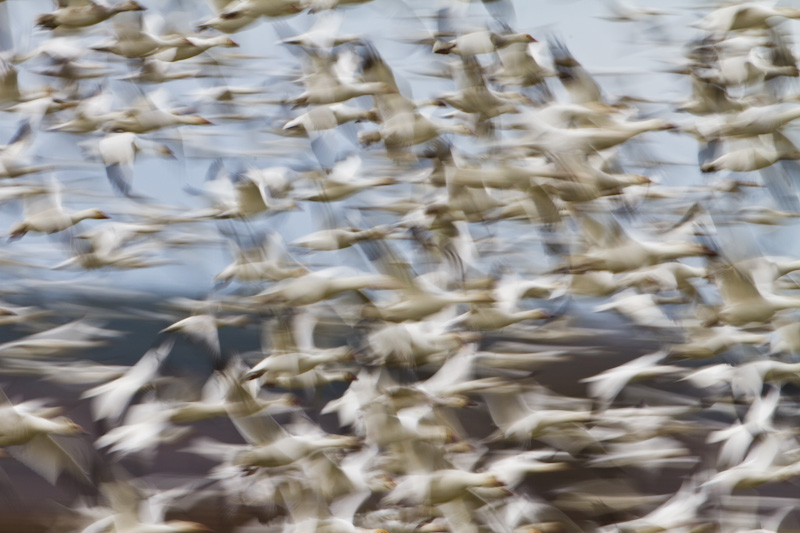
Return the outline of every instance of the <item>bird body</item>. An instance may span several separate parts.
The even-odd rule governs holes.
[[[146,8],[134,0],[126,0],[110,6],[91,1],[81,5],[70,6],[68,2],[59,2],[67,5],[58,9],[52,13],[41,15],[37,18],[37,25],[48,29],[65,28],[72,29],[88,27],[104,21],[117,14],[129,11],[142,11]]]

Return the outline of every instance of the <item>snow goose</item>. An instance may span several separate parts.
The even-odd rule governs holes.
[[[285,123],[282,127],[282,131],[289,133],[301,133],[305,134],[332,129],[349,122],[367,120],[375,122],[379,119],[376,111],[347,106],[341,103],[335,104],[315,106],[304,113]]]
[[[185,494],[190,491],[184,488],[172,489],[149,494],[144,488],[125,481],[117,480],[104,482],[100,487],[100,492],[108,501],[111,513],[111,524],[104,519],[99,520],[85,529],[92,531],[112,528],[116,531],[135,533],[211,533],[211,529],[201,523],[179,520],[165,520],[168,509],[167,504],[171,498]]]
[[[280,42],[284,44],[296,45],[303,48],[324,50],[329,50],[340,45],[360,40],[362,37],[358,35],[342,35],[337,34],[342,22],[342,16],[335,12],[330,12],[316,18],[315,22],[309,30],[301,34],[293,35],[287,35],[290,29],[288,24],[284,26],[278,22],[274,26],[280,37],[282,38]]]
[[[359,132],[358,139],[363,144],[368,145],[382,140],[390,154],[397,155],[402,149],[436,139],[441,133],[451,133],[463,135],[475,135],[474,131],[466,125],[435,122],[414,111],[412,112],[400,112],[384,120],[379,131],[365,132]]]
[[[227,266],[214,277],[215,281],[222,283],[227,283],[235,279],[244,282],[277,281],[306,274],[308,270],[290,257],[285,251],[280,234],[273,232],[258,246],[247,248],[238,243],[231,241],[235,258],[233,263]]]
[[[328,449],[350,449],[358,447],[360,440],[352,436],[327,434],[308,420],[302,419],[294,427],[294,434],[290,432],[275,421],[269,414],[262,413],[257,416],[231,419],[242,436],[250,445],[234,454],[231,461],[234,465],[246,471],[250,471],[260,468],[273,468],[290,465],[304,459],[317,452]]]
[[[713,11],[693,25],[706,31],[723,33],[738,30],[745,30],[753,28],[762,28],[769,29],[773,23],[770,19],[781,18],[800,19],[800,10],[794,8],[775,6],[760,2],[745,2],[722,7]]]
[[[394,505],[401,503],[416,505],[435,506],[444,514],[451,529],[459,531],[476,531],[475,516],[469,502],[481,488],[501,490],[504,496],[509,492],[493,474],[482,472],[472,472],[457,468],[444,458],[440,450],[424,442],[415,442],[405,448],[403,455],[398,458],[402,463],[406,473],[391,492],[381,500],[381,506]]]
[[[639,518],[619,523],[619,527],[626,531],[646,531],[656,529],[662,530],[679,529],[695,523],[699,508],[708,500],[708,491],[701,487],[697,487],[697,483],[693,479],[685,482],[677,492],[667,501],[649,513]]]
[[[718,327],[704,328],[698,327],[688,328],[688,334],[686,343],[669,346],[668,353],[668,358],[681,358],[702,359],[714,357],[731,349],[743,344],[758,345],[766,344],[770,340],[767,335],[744,331],[732,326],[722,326]]]
[[[5,104],[18,101],[23,97],[19,89],[18,80],[18,71],[11,61],[2,55],[0,55],[0,102]]]
[[[82,480],[88,480],[85,469],[52,438],[56,435],[75,436],[86,434],[86,431],[73,421],[65,417],[52,417],[53,410],[41,408],[38,404],[28,402],[14,406],[1,390],[0,393],[0,446],[9,448],[10,453],[53,484],[64,470]]]
[[[305,311],[290,318],[278,318],[274,328],[268,328],[265,323],[262,338],[262,351],[267,349],[265,340],[269,339],[270,350],[264,358],[244,374],[244,379],[251,380],[264,376],[268,379],[280,375],[299,375],[324,364],[349,361],[353,359],[351,350],[346,346],[335,347],[327,349],[318,349],[313,342],[313,335],[317,320],[310,311]]]
[[[351,54],[318,51],[313,53],[307,53],[308,61],[304,70],[304,75],[301,80],[306,89],[303,93],[287,102],[296,107],[311,105],[322,105],[343,102],[361,96],[379,94],[388,94],[396,92],[396,88],[390,84],[383,81],[372,81],[360,82],[356,80],[352,63],[353,59]]]
[[[607,219],[607,226],[582,213],[578,218],[588,242],[595,244],[584,253],[574,256],[569,261],[568,271],[581,273],[590,270],[607,270],[613,273],[627,272],[646,266],[651,266],[683,257],[700,256],[717,256],[716,252],[705,246],[689,242],[673,241],[661,242],[636,240],[629,236],[615,219]]]
[[[530,43],[513,43],[497,50],[500,66],[490,74],[490,79],[504,85],[506,84],[517,85],[524,87],[542,85],[547,78],[558,74],[550,68],[542,66],[530,52]]]
[[[614,468],[637,467],[649,470],[667,467],[695,466],[699,461],[699,457],[690,455],[690,450],[677,440],[673,438],[661,437],[654,437],[633,442],[612,443],[608,445],[607,453],[588,462],[587,466],[594,468]]]
[[[749,276],[733,265],[729,264],[718,263],[712,271],[713,279],[718,286],[723,300],[723,305],[717,312],[717,316],[724,322],[733,326],[743,326],[750,323],[762,324],[770,321],[778,311],[800,307],[800,299],[763,292],[757,287]]]
[[[500,146],[515,147],[521,147],[532,153],[553,153],[557,154],[570,153],[589,154],[594,152],[608,149],[621,144],[639,135],[650,132],[674,130],[677,126],[662,119],[655,118],[641,121],[625,122],[617,122],[604,127],[588,128],[555,128],[541,122],[531,126],[533,132],[527,137],[510,142],[501,142]]]
[[[522,33],[512,33],[504,34],[496,33],[490,30],[484,30],[463,34],[450,41],[437,40],[433,46],[433,52],[439,54],[453,54],[463,56],[470,56],[491,53],[514,43],[529,43],[537,41],[531,35]]]
[[[789,139],[778,131],[770,135],[749,138],[745,141],[733,145],[730,151],[701,166],[701,171],[706,173],[727,170],[734,172],[748,172],[766,168],[782,160],[795,160],[800,159],[800,151]]]
[[[387,324],[371,332],[366,339],[371,353],[377,363],[404,366],[419,366],[428,363],[443,360],[454,353],[467,343],[478,340],[478,334],[469,332],[462,332],[449,330],[451,320],[436,320],[432,317],[421,321],[392,324]]]
[[[593,102],[604,102],[602,91],[594,79],[574,57],[564,43],[557,39],[549,39],[549,48],[558,77],[568,92],[573,103],[583,104]]]
[[[180,333],[192,342],[199,345],[209,352],[216,362],[222,357],[222,352],[218,332],[219,328],[228,326],[241,327],[249,323],[249,317],[243,315],[222,317],[207,313],[198,313],[175,322],[163,329],[160,333]]]
[[[285,198],[287,192],[291,187],[287,174],[280,169],[258,170],[250,170],[233,174],[228,173],[221,160],[216,160],[208,169],[205,183],[202,190],[186,189],[191,193],[208,197],[215,206],[210,210],[202,211],[195,217],[200,218],[211,217],[220,219],[237,218],[245,219],[263,214],[269,215],[299,208],[293,198]]]
[[[774,105],[753,106],[738,113],[725,117],[722,123],[715,131],[708,132],[707,137],[712,138],[716,136],[731,137],[753,137],[766,134],[772,134],[800,117],[800,106],[795,105],[789,106],[782,104],[772,104]]]
[[[731,87],[754,84],[780,76],[797,77],[800,73],[796,65],[775,65],[761,57],[754,49],[746,56],[729,56],[721,58],[715,68],[697,71],[696,75],[705,81],[725,87]]]
[[[97,45],[91,47],[92,50],[111,53],[130,59],[142,59],[172,46],[170,43],[151,33],[145,31],[146,26],[144,17],[139,13],[125,15],[125,20],[120,20],[124,17],[117,17],[112,21],[117,38],[114,41]]]
[[[217,36],[205,38],[194,36],[177,37],[174,41],[168,41],[172,46],[168,49],[156,54],[154,59],[175,62],[181,61],[195,57],[215,47],[238,48],[239,44],[232,39],[226,36]]]
[[[589,383],[589,395],[599,400],[605,406],[609,405],[629,383],[639,380],[650,379],[661,376],[680,375],[685,373],[686,369],[672,365],[662,365],[656,364],[668,355],[663,351],[658,351],[653,353],[644,355],[616,367],[607,370],[595,376],[584,379],[580,382]]]
[[[682,298],[667,297],[650,294],[642,294],[633,289],[627,289],[612,296],[610,302],[598,305],[592,309],[596,312],[613,310],[619,313],[636,325],[649,328],[672,328],[676,325],[666,314],[661,307],[663,304],[676,303],[686,303]]]
[[[126,0],[109,6],[90,0],[57,0],[57,9],[51,13],[39,15],[36,22],[38,26],[49,29],[64,28],[73,29],[91,26],[104,21],[120,13],[131,11],[143,11],[147,9],[134,0]]]
[[[15,359],[9,359],[4,362],[5,373],[13,375],[27,375],[36,376],[50,382],[70,386],[84,386],[111,381],[122,376],[130,367],[122,365],[106,365],[84,360],[73,360],[67,363],[58,362]]]
[[[280,485],[278,492],[280,497],[286,504],[291,520],[284,526],[293,531],[304,531],[310,533],[323,533],[327,532],[346,533],[388,533],[383,528],[367,528],[354,525],[356,512],[369,496],[369,491],[359,491],[339,498],[328,506],[322,497],[315,482],[313,489],[310,484],[295,480]]]
[[[389,234],[390,228],[382,226],[375,226],[377,227],[362,230],[357,228],[342,227],[318,231],[300,238],[292,242],[291,245],[309,249],[316,251],[331,251],[347,248],[361,241],[366,240],[380,238],[384,237]]]
[[[188,125],[213,125],[210,121],[198,115],[180,115],[165,110],[154,108],[147,109],[136,107],[127,110],[120,116],[114,117],[106,123],[104,129],[113,132],[127,132],[141,134],[155,131],[166,128]]]
[[[753,439],[776,430],[772,423],[772,420],[779,402],[779,388],[771,387],[770,391],[763,396],[756,395],[750,407],[741,422],[736,422],[728,427],[709,433],[706,442],[711,443],[723,442],[717,461],[718,467],[728,468],[741,463],[744,459],[747,451],[752,443]]]
[[[277,281],[306,274],[308,270],[290,257],[285,251],[281,237],[278,233],[270,233],[268,237],[259,245],[252,247],[244,247],[240,244],[231,241],[234,255],[234,262],[223,269],[214,278],[218,283],[225,284],[235,279],[244,282],[271,281]]]
[[[509,94],[503,94],[490,90],[487,86],[483,76],[482,68],[473,56],[461,57],[461,64],[459,68],[454,68],[454,77],[458,82],[460,89],[457,93],[446,93],[438,95],[437,99],[442,101],[463,112],[477,114],[476,120],[479,125],[484,121],[498,116],[505,113],[514,113],[518,112],[513,100],[521,101],[519,95]]]
[[[134,269],[147,268],[169,264],[168,260],[155,258],[152,253],[163,246],[157,242],[141,242],[133,244],[128,243],[141,237],[137,230],[120,225],[111,225],[107,227],[101,227],[95,231],[82,234],[72,241],[72,245],[75,255],[69,259],[51,268],[62,269],[77,265],[87,270],[107,268],[126,269]],[[143,230],[145,234],[159,232],[162,228]]]
[[[459,351],[449,357],[439,368],[434,375],[423,382],[416,384],[414,388],[423,392],[429,398],[433,400],[430,404],[437,406],[462,407],[472,405],[465,401],[465,396],[484,391],[505,391],[508,385],[504,380],[495,377],[475,378],[478,354],[474,349],[475,345],[463,346]]]
[[[79,350],[85,350],[106,345],[108,339],[118,336],[120,332],[103,328],[88,320],[79,319],[12,341],[0,344],[0,357],[29,358],[58,357]]]
[[[360,177],[362,164],[361,158],[355,154],[335,164],[328,174],[323,175],[317,182],[318,191],[305,194],[298,193],[299,198],[306,201],[323,202],[333,202],[345,199],[359,192],[372,188],[397,184],[398,180],[391,177],[378,177],[368,178]]]
[[[112,133],[105,136],[98,142],[98,148],[110,183],[114,189],[125,195],[130,195],[133,181],[133,166],[137,153],[144,152],[158,154],[174,158],[173,152],[164,144],[149,141],[139,137],[133,133]]]
[[[560,453],[550,450],[533,450],[510,454],[506,453],[493,455],[484,470],[494,475],[507,487],[514,489],[523,482],[527,474],[532,474],[565,470],[570,468],[570,464],[564,460],[570,457],[564,453]]]
[[[334,383],[349,383],[358,379],[354,373],[348,370],[325,370],[318,368],[314,368],[306,372],[295,375],[280,375],[264,378],[263,385],[269,387],[275,387],[288,390],[303,390],[310,392],[315,389],[327,386]]]
[[[484,331],[499,330],[523,321],[534,320],[540,320],[552,317],[552,315],[543,309],[523,310],[509,310],[496,305],[488,306],[473,305],[471,310],[464,316],[459,318],[455,323],[472,330]]]
[[[493,440],[497,438],[518,442],[528,442],[532,439],[537,439],[569,452],[581,449],[595,440],[588,435],[582,424],[593,419],[593,414],[588,408],[590,403],[582,400],[573,402],[574,409],[569,408],[570,402],[558,404],[559,397],[555,396],[551,398],[540,394],[528,394],[524,395],[492,392],[483,392],[482,396],[486,402],[491,416],[498,430],[491,438]],[[532,407],[529,403],[537,403],[537,407]]]
[[[304,0],[239,0],[225,9],[223,13],[224,17],[235,17],[242,13],[252,16],[279,17],[295,15],[301,12],[305,9]]]
[[[453,440],[453,433],[449,428],[438,425],[426,425],[419,427],[411,427],[402,423],[390,401],[384,397],[379,398],[362,407],[361,414],[365,444],[369,446],[375,446],[383,449],[392,446],[413,441],[428,442],[440,445]]]
[[[124,77],[122,79],[149,84],[159,84],[174,80],[203,77],[202,73],[199,69],[185,70],[175,70],[169,67],[169,63],[151,58],[145,58],[138,72]]]
[[[800,475],[800,463],[787,461],[786,450],[794,440],[776,431],[765,435],[757,445],[753,446],[742,462],[725,470],[717,472],[701,486],[714,490],[719,493],[729,493],[736,489],[753,488],[767,483],[784,481]]]
[[[160,402],[151,401],[134,405],[129,408],[122,424],[111,429],[96,439],[95,447],[99,449],[106,448],[108,452],[120,458],[132,454],[141,455],[152,459],[158,447],[163,444],[172,444],[177,442],[189,433],[190,428],[174,426],[169,420],[171,412],[163,407]]]
[[[611,0],[605,3],[610,12],[609,16],[601,17],[609,20],[619,22],[636,22],[647,21],[655,17],[677,13],[654,8],[636,6],[632,4],[625,3],[620,0]]]
[[[279,303],[292,306],[307,305],[326,300],[346,291],[367,289],[384,290],[391,290],[400,287],[399,282],[390,276],[382,275],[368,275],[343,267],[332,267],[327,269],[309,272],[301,276],[280,281],[272,287],[252,297],[254,301],[262,303]]]
[[[98,89],[95,93],[83,99],[74,110],[74,119],[50,127],[47,131],[52,131],[81,134],[95,131],[102,128],[109,120],[122,116],[120,111],[112,111],[111,107],[112,101],[112,97],[109,91]]]
[[[375,93],[373,95],[382,123],[379,131],[359,132],[359,141],[366,145],[383,141],[390,155],[400,158],[404,156],[402,149],[431,140],[446,132],[468,135],[474,135],[472,129],[464,125],[434,122],[419,113],[416,104],[400,93],[394,74],[373,46],[365,44],[361,51],[363,77],[368,82],[385,84],[393,90],[387,94]]]
[[[129,367],[123,375],[87,390],[82,394],[81,398],[92,398],[92,412],[95,420],[108,420],[115,423],[119,420],[136,393],[152,384],[158,376],[158,372],[164,359],[168,356],[174,345],[174,338],[170,338],[147,351],[133,366]]]
[[[450,306],[462,303],[490,303],[495,300],[489,291],[474,291],[466,292],[446,291],[432,287],[425,288],[414,282],[410,284],[395,284],[393,288],[401,290],[401,295],[396,300],[377,307],[365,307],[363,313],[367,316],[373,315],[383,320],[391,322],[403,322],[409,320],[420,320],[437,313]]]
[[[678,104],[676,111],[685,111],[697,115],[703,115],[715,113],[725,113],[733,111],[737,112],[742,111],[748,108],[746,103],[730,97],[725,88],[707,81],[698,74],[693,71],[691,74],[692,92],[692,97],[688,100]]]
[[[24,121],[6,146],[0,148],[0,178],[15,178],[29,174],[52,170],[55,168],[51,165],[43,165],[39,164],[29,165],[23,163],[23,156],[25,152],[31,145],[33,141],[33,132],[30,121]]]
[[[236,9],[228,9],[228,3],[233,8],[241,2],[214,2],[215,11],[215,15],[208,19],[200,23],[197,27],[198,31],[213,29],[228,34],[238,32],[254,23],[259,19],[258,15],[244,10]]]
[[[366,447],[361,450],[349,453],[338,461],[324,454],[316,454],[310,457],[307,463],[307,471],[318,484],[318,493],[327,501],[332,503],[354,493],[371,494],[387,492],[396,485],[389,475],[374,466],[379,450],[375,447]]]
[[[109,215],[96,208],[90,208],[73,212],[64,211],[61,205],[61,184],[53,179],[50,183],[49,194],[25,198],[25,212],[24,219],[16,224],[10,229],[9,238],[13,240],[21,238],[29,232],[52,234],[66,230],[84,220],[91,219],[110,219]]]
[[[254,383],[250,386],[239,381],[246,368],[240,363],[230,363],[223,373],[216,373],[204,384],[200,399],[192,401],[180,401],[168,404],[163,407],[169,414],[166,420],[175,424],[190,424],[200,421],[223,416],[240,417],[255,416],[263,411],[279,408],[295,408],[297,399],[293,394],[271,395],[264,397],[258,395],[259,389]]]

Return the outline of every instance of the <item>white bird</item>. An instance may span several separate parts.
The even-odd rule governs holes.
[[[98,146],[100,155],[105,166],[107,176],[113,188],[119,192],[127,195],[131,193],[134,169],[134,162],[138,152],[148,152],[175,158],[173,152],[164,144],[148,141],[139,137],[133,133],[126,132],[124,133],[112,133],[107,135],[100,140]]]
[[[60,0],[57,3],[58,9],[51,13],[41,15],[37,17],[37,25],[49,29],[63,28],[76,29],[94,25],[110,18],[117,14],[130,11],[142,11],[146,8],[134,0],[126,0],[110,6],[92,1]]]
[[[9,235],[12,240],[21,238],[29,232],[35,232],[49,234],[57,233],[68,229],[84,220],[91,219],[110,219],[109,215],[97,208],[91,208],[70,212],[63,210],[61,203],[61,191],[63,186],[53,177],[49,183],[48,194],[34,197],[29,196],[24,199],[25,205],[24,219],[13,226],[9,231]]]
[[[95,420],[107,420],[114,422],[119,420],[136,393],[152,385],[159,375],[159,370],[164,360],[170,353],[174,344],[174,338],[170,338],[149,350],[132,366],[122,375],[113,380],[108,381],[84,392],[81,398],[92,398],[92,411]]]
[[[619,366],[607,370],[597,375],[581,380],[581,382],[589,383],[589,394],[606,405],[615,399],[618,395],[630,382],[664,376],[681,375],[687,371],[683,368],[671,365],[662,365],[656,364],[667,355],[662,350],[639,357]]]
[[[53,417],[53,409],[45,409],[35,402],[13,405],[1,390],[0,392],[0,447],[10,447],[11,453],[49,481],[55,483],[62,472],[66,471],[82,480],[88,480],[85,469],[52,438],[56,435],[75,436],[86,434],[86,431],[73,421],[65,417]]]
[[[771,28],[771,19],[778,18],[787,18],[796,19],[800,18],[800,11],[794,8],[774,6],[759,2],[744,2],[718,8],[696,23],[695,26],[706,31],[715,32],[728,32],[736,30],[745,30],[753,28]]]

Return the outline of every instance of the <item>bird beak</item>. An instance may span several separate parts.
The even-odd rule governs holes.
[[[98,216],[97,218],[100,219],[111,219],[111,216],[103,212],[101,212]]]

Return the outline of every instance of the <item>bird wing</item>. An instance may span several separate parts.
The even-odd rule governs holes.
[[[424,382],[425,388],[433,393],[443,393],[462,382],[470,380],[472,376],[473,359],[471,350],[462,350],[449,357],[436,373]]]
[[[625,231],[616,219],[610,216],[602,223],[585,214],[581,213],[577,218],[581,228],[583,236],[592,244],[601,249],[617,247],[631,240]]]
[[[169,337],[159,345],[147,351],[136,364],[131,367],[123,376],[115,380],[90,389],[83,393],[82,398],[95,397],[92,407],[95,420],[110,419],[116,420],[120,417],[136,392],[149,383],[158,375],[158,371],[164,358],[170,353],[175,342],[175,337]]]
[[[86,471],[73,456],[69,453],[51,437],[41,433],[23,445],[8,448],[10,454],[15,458],[36,472],[51,483],[55,484],[62,472],[67,471],[77,479],[91,485],[91,481]]]
[[[391,69],[382,58],[375,47],[367,43],[361,50],[363,79],[367,82],[384,82],[397,92],[385,94],[373,94],[373,98],[380,114],[384,121],[399,114],[416,112],[416,105],[410,100],[401,94],[394,75]]]
[[[53,175],[47,184],[48,194],[30,195],[23,198],[24,215],[26,219],[34,215],[51,211],[61,211],[61,186]]]
[[[144,16],[142,12],[129,12],[113,17],[112,22],[113,28],[119,40],[124,41],[128,40],[135,41],[141,37],[144,29]]]
[[[746,274],[731,264],[717,262],[712,270],[713,276],[718,283],[720,292],[724,301],[729,304],[739,303],[753,299],[761,299],[762,296],[751,278]]]
[[[266,192],[250,179],[245,178],[237,181],[235,186],[237,202],[240,212],[245,213],[257,213],[268,209],[271,198]]]
[[[266,445],[288,436],[288,433],[268,414],[263,412],[258,414],[243,417],[229,416],[236,429],[248,443],[255,445]],[[239,384],[235,384],[229,389],[228,396],[228,401],[237,404],[240,402],[247,404],[255,401],[250,393]]]
[[[33,141],[33,130],[29,120],[23,120],[20,125],[9,142],[0,153],[0,159],[5,160],[12,161],[21,157],[24,152],[29,148]],[[2,71],[2,64],[0,64],[0,74]]]
[[[113,133],[102,138],[98,145],[100,154],[103,161],[108,179],[114,189],[123,194],[129,194],[133,178],[133,167],[136,151],[136,136],[131,133]]]

